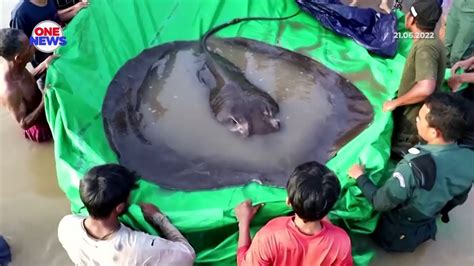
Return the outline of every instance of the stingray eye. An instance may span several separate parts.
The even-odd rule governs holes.
[[[230,121],[232,124],[233,125],[237,125],[238,123],[236,119],[232,117],[231,116]]]

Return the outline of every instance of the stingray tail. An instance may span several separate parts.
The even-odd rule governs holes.
[[[210,52],[207,47],[206,43],[208,38],[215,33],[229,26],[240,23],[240,22],[254,20],[271,20],[276,21],[289,19],[298,15],[301,11],[302,10],[298,10],[297,12],[291,15],[284,17],[254,17],[236,18],[230,21],[212,28],[205,33],[202,37],[200,42],[201,48],[202,48],[204,52],[209,53],[211,53]]]

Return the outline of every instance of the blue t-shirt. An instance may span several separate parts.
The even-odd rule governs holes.
[[[32,3],[28,0],[22,0],[13,10],[11,14],[12,18],[10,22],[10,27],[16,29],[20,29],[26,34],[28,38],[32,35],[32,32],[35,26],[40,22],[46,20],[50,20],[59,23],[61,22],[58,14],[56,5],[53,0],[48,0],[46,5],[42,7],[36,5]],[[46,59],[49,55],[36,50],[35,55],[31,65],[36,66],[40,63]]]
[[[12,12],[12,18],[10,22],[10,28],[21,29],[29,38],[31,35],[34,27],[40,22],[46,20],[50,20],[55,22],[60,23],[60,21],[55,3],[51,0],[47,1],[46,5],[42,7],[36,5],[32,3],[28,0],[23,0],[16,6]]]

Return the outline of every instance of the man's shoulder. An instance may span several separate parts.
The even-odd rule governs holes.
[[[282,216],[273,219],[268,222],[262,229],[265,228],[271,230],[275,230],[282,229],[286,228],[288,223],[292,218],[292,216]]]
[[[160,248],[166,248],[166,246],[159,245],[160,241],[165,240],[159,236],[153,235],[143,231],[135,230],[134,230],[123,224],[122,223],[122,227],[120,231],[121,233],[121,237],[122,237],[126,238],[128,242],[132,243],[136,243],[134,245],[139,251],[141,248],[145,248],[148,247],[153,249]]]
[[[474,150],[470,149],[468,146],[457,144],[459,143],[454,143],[452,144],[447,144],[442,146],[442,148],[438,148],[434,150],[429,144],[423,145],[418,145],[413,148],[418,148],[421,152],[421,153],[417,155],[422,155],[427,153],[431,154],[435,157],[439,157],[437,155],[443,154],[444,155],[448,155],[449,153],[449,156],[454,155],[467,156],[467,158],[471,158],[471,156],[474,156]],[[445,157],[447,156],[442,156]]]
[[[11,12],[12,18],[16,18],[15,17],[24,15],[28,13],[29,9],[29,5],[28,1],[20,1],[12,10]]]
[[[430,149],[429,145],[416,145],[409,149],[408,148],[408,152],[404,155],[403,160],[399,162],[399,165],[406,165],[405,170],[408,169],[416,176],[420,173],[432,174],[435,169],[435,165],[432,153]],[[399,171],[396,171],[393,176],[396,177],[395,173],[404,174]],[[396,169],[400,170],[400,168]]]
[[[326,226],[326,231],[328,235],[336,240],[336,242],[341,244],[342,245],[349,245],[349,247],[351,242],[349,236],[346,231],[339,227],[329,222],[325,221],[323,221],[323,225]]]
[[[419,53],[421,52],[425,52],[436,55],[441,56],[443,53],[445,49],[443,44],[439,38],[438,37],[434,37],[434,38],[421,39],[413,46],[415,50],[415,52]]]
[[[74,225],[80,225],[80,224],[86,217],[78,215],[71,214],[64,216],[60,221],[59,223],[59,227],[62,227]]]
[[[446,151],[448,155],[450,161],[455,161],[457,160],[452,158],[458,158],[465,161],[469,162],[473,162],[474,160],[474,149],[467,145],[460,145],[458,144],[453,148]]]
[[[430,154],[430,152],[426,145],[416,145],[412,147],[411,147],[406,154],[405,154],[403,158],[405,162],[410,162],[419,157],[422,157]]]
[[[75,237],[70,237],[73,236],[77,236],[82,230],[82,220],[86,218],[78,215],[74,215],[70,214],[72,215],[67,215],[60,220],[57,231],[58,235],[58,237],[61,243],[66,242],[74,241]]]
[[[262,237],[275,235],[279,233],[288,229],[288,222],[293,218],[290,216],[281,216],[283,217],[278,217],[271,220],[266,223],[258,232],[259,236]]]

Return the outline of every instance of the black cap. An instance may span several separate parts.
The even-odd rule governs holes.
[[[442,9],[437,0],[415,0],[413,4],[410,9],[410,12],[415,19],[416,25],[422,29],[427,30],[431,30],[435,29],[437,23],[442,13]]]

